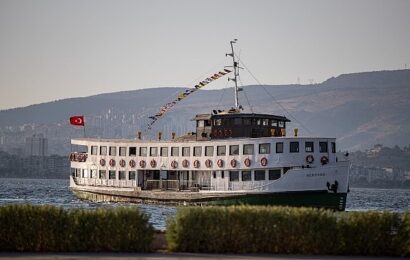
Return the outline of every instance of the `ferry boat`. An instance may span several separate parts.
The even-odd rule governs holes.
[[[233,76],[232,80],[235,84],[235,106],[227,111],[213,110],[212,113],[195,115],[196,131],[176,138],[174,132],[169,140],[163,140],[160,132],[156,140],[144,140],[140,131],[136,138],[131,140],[121,139],[76,138],[71,140],[71,144],[83,147],[82,152],[74,152],[70,154],[71,167],[70,188],[79,198],[96,201],[114,201],[187,205],[231,205],[238,204],[304,206],[328,208],[341,211],[345,209],[348,185],[350,162],[345,158],[337,159],[336,154],[336,139],[329,137],[300,137],[296,128],[290,136],[285,125],[291,121],[284,116],[242,112],[238,100],[238,85],[239,65],[234,54],[233,41],[231,41],[232,53],[228,54],[233,60]]]

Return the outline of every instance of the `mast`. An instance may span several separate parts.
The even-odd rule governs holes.
[[[234,92],[234,101],[235,106],[234,107],[236,111],[240,111],[239,108],[238,89],[237,79],[239,75],[239,68],[238,63],[235,58],[234,47],[233,49],[233,44],[237,42],[237,39],[233,39],[235,40],[230,41],[231,49],[232,52],[225,55],[227,56],[231,56],[233,61],[233,67],[232,65],[234,72],[234,78],[228,78],[228,80],[234,81],[235,85]]]

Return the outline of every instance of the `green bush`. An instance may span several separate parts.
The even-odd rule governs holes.
[[[265,253],[320,254],[389,255],[401,255],[409,253],[409,246],[410,214],[366,212],[361,213],[345,212],[337,213],[320,209],[279,207],[234,206],[230,207],[180,208],[175,216],[167,221],[167,235],[168,246],[171,251],[221,253]]]
[[[398,234],[402,220],[400,214],[384,212],[352,212],[343,215],[339,222],[339,245],[338,252],[342,254],[365,255],[395,255],[399,254],[399,247]]]
[[[153,236],[153,228],[148,222],[148,217],[135,208],[99,209],[95,210],[79,209],[67,210],[50,206],[14,205],[0,207],[0,251],[52,251],[52,252],[63,251],[149,251]]]
[[[400,228],[399,233],[398,240],[400,243],[400,249],[398,254],[410,256],[410,212],[408,212],[403,215],[403,221]]]

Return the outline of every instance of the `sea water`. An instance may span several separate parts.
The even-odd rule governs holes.
[[[11,204],[21,204],[50,205],[68,208],[104,208],[124,206],[138,207],[150,216],[150,221],[155,228],[160,230],[164,230],[166,225],[166,221],[168,217],[175,215],[176,211],[176,207],[172,206],[141,204],[119,203],[105,203],[85,201],[76,198],[73,193],[69,190],[69,180],[47,179],[18,179],[0,178],[0,205]],[[371,210],[401,212],[404,211],[410,211],[410,190],[398,189],[351,188],[347,198],[346,211],[366,211]]]

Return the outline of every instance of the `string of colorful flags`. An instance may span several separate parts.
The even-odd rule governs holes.
[[[231,70],[225,69],[223,70],[225,71],[220,71],[205,79],[194,86],[194,88],[187,89],[184,91],[179,93],[175,100],[166,104],[160,108],[158,112],[154,115],[148,117],[152,120],[151,121],[148,125],[148,129],[151,129],[153,124],[167,112],[174,106],[179,102],[181,101],[190,95],[208,84],[218,79],[231,72]]]

